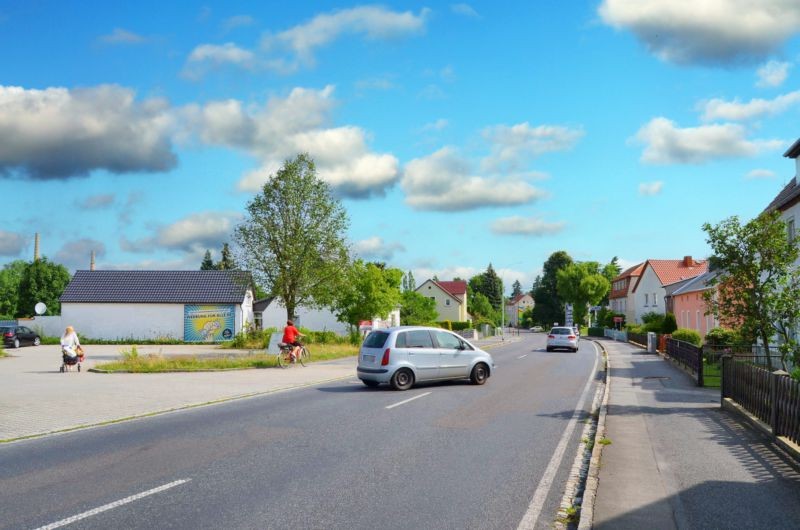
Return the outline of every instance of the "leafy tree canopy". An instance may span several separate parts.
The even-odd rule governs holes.
[[[543,273],[534,283],[534,295],[535,305],[533,315],[534,321],[548,327],[556,322],[564,322],[564,302],[558,293],[557,284],[557,273],[574,262],[566,251],[557,251],[550,255],[544,264]]]
[[[20,285],[24,271],[29,264],[23,260],[16,260],[6,264],[0,272],[0,319],[13,319],[17,314],[17,310],[19,299],[19,295]]]
[[[347,278],[336,298],[334,309],[340,321],[348,323],[352,328],[356,328],[359,322],[363,320],[370,320],[376,317],[386,318],[391,311],[400,305],[401,297],[401,282],[403,275],[401,270],[387,267],[374,263],[366,263],[357,259],[348,270]]]
[[[39,260],[28,263],[22,273],[19,286],[19,295],[16,317],[28,317],[33,315],[36,303],[43,302],[47,307],[47,313],[51,315],[59,315],[61,305],[59,299],[71,278],[69,271],[64,265],[53,263],[44,257]]]
[[[306,154],[301,154],[285,163],[264,185],[260,193],[247,204],[247,214],[244,221],[237,227],[234,234],[242,264],[252,272],[257,282],[274,295],[280,297],[287,310],[287,317],[291,318],[299,305],[318,307],[331,304],[337,292],[342,289],[350,260],[346,237],[349,219],[339,200],[333,197],[329,185],[317,176],[314,161]]]
[[[603,299],[610,289],[610,283],[600,271],[600,265],[596,262],[581,262],[570,264],[557,272],[557,285],[558,293],[563,300],[573,305],[574,322],[583,323],[588,312],[588,305],[595,305]]]
[[[435,301],[414,291],[404,291],[401,296],[401,323],[404,325],[425,325],[435,323],[438,319],[438,315],[435,305]]]

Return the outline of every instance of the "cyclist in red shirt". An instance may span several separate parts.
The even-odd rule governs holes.
[[[299,356],[301,343],[298,341],[298,337],[304,337],[305,335],[299,332],[299,331],[294,325],[293,320],[287,320],[287,326],[284,328],[284,332],[282,342],[293,346],[291,354],[291,361],[294,362],[297,358]]]

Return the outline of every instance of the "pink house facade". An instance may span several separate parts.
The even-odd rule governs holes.
[[[704,338],[709,331],[719,326],[719,322],[710,314],[706,314],[708,309],[702,295],[707,291],[714,288],[707,284],[714,277],[714,273],[704,273],[688,282],[679,289],[672,293],[672,304],[678,327],[695,330]]]

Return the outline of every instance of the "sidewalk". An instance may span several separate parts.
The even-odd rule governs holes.
[[[15,439],[167,411],[219,401],[301,387],[333,380],[348,379],[357,384],[355,357],[283,369],[275,368],[214,372],[146,374],[98,374],[85,371],[99,363],[117,359],[126,346],[87,346],[87,358],[82,372],[58,373],[61,362],[60,347],[55,344],[9,350],[10,358],[0,358],[0,441]],[[219,350],[209,345],[181,345],[177,346],[138,346],[139,354],[162,353],[189,355],[214,355],[235,354],[238,350]],[[489,348],[502,344],[501,338],[493,338],[475,342],[477,346]]]
[[[610,391],[605,435],[612,443],[604,447],[600,465],[599,484],[594,510],[593,527],[598,529],[787,528],[800,526],[800,466],[759,433],[748,427],[736,417],[721,410],[719,390],[698,388],[690,377],[667,361],[628,344],[604,340],[611,368],[609,373]]]

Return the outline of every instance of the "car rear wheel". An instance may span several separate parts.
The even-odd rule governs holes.
[[[376,381],[366,380],[362,380],[363,384],[370,388],[374,388],[378,386],[379,386],[380,383]]]
[[[41,342],[39,337],[35,337],[33,343],[34,346],[39,346]]]
[[[572,349],[573,353],[577,353],[578,352],[578,348],[576,347]]]
[[[489,377],[489,371],[487,365],[483,363],[478,363],[472,370],[470,377],[471,382],[476,385],[483,385]]]
[[[396,371],[392,377],[390,381],[391,386],[396,390],[404,391],[410,389],[414,382],[414,376],[412,372],[408,369],[403,368]]]
[[[15,349],[20,347],[20,342],[18,338],[15,338],[13,344],[13,346]]]
[[[547,352],[551,352],[553,351],[551,347],[547,347],[546,350]]]

